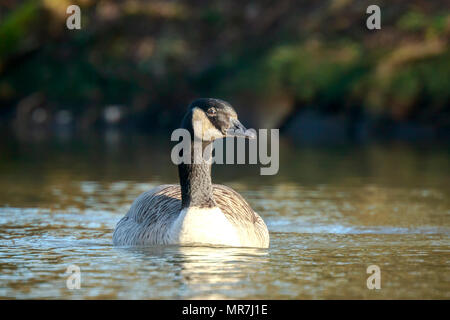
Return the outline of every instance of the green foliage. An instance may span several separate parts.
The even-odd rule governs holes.
[[[421,30],[428,26],[430,24],[429,23],[428,19],[424,13],[417,11],[409,11],[403,15],[399,20],[397,24],[399,28],[405,30],[410,31],[414,31]]]
[[[37,1],[27,1],[7,15],[4,21],[0,22],[0,61],[9,55],[16,52],[19,48],[19,46],[27,36],[29,29],[33,22],[38,19],[38,6]]]
[[[397,25],[400,30],[407,31],[421,31],[425,30],[430,33],[441,35],[445,33],[448,24],[450,20],[450,14],[447,12],[438,13],[432,16],[426,16],[423,12],[417,11],[409,11],[405,14],[398,20]]]
[[[258,96],[262,98],[285,96],[299,104],[345,112],[350,107],[360,107],[370,112],[390,114],[399,109],[406,116],[442,111],[449,105],[450,67],[448,44],[450,16],[439,3],[426,5],[403,3],[390,6],[380,30],[369,32],[361,25],[361,16],[365,17],[365,11],[349,4],[348,10],[328,12],[320,5],[307,7],[294,1],[280,11],[273,11],[261,4],[244,11],[240,2],[230,0],[225,6],[211,3],[200,8],[186,2],[104,1],[101,7],[87,1],[82,11],[84,21],[89,21],[81,30],[67,31],[61,16],[56,17],[55,9],[46,8],[46,2],[27,1],[11,10],[0,22],[0,105],[16,106],[18,101],[36,92],[43,93],[49,103],[56,106],[71,106],[81,112],[89,107],[115,103],[122,104],[133,112],[140,109],[153,114],[167,110],[157,109],[164,105],[177,106],[183,104],[191,97],[211,95],[227,98],[246,96]],[[22,60],[14,58],[23,57],[31,42],[36,51]],[[55,26],[62,28],[53,34]],[[108,15],[106,21],[99,13]],[[8,61],[8,71],[4,68]]]

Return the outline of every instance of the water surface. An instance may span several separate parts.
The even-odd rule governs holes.
[[[170,146],[164,143],[168,137],[124,136],[112,131],[102,136],[39,138],[17,142],[13,139],[5,139],[0,145],[0,298],[31,298],[180,299],[251,298],[274,299],[346,298],[350,299],[433,298],[450,299],[450,151],[444,146],[410,146],[399,144],[360,146],[312,147],[294,145],[289,141],[281,141],[280,173],[275,176],[259,176],[259,166],[217,165],[213,168],[214,182],[229,185],[242,194],[267,223],[271,236],[271,247],[267,249],[253,249],[190,247],[115,248],[111,244],[111,235],[115,225],[139,194],[159,184],[177,182],[176,167],[170,163]],[[81,267],[81,290],[69,290],[66,286],[66,269],[70,264]],[[368,290],[366,268],[371,265],[379,265],[381,272],[381,290]]]

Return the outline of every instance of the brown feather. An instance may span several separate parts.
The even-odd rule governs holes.
[[[168,240],[165,237],[165,233],[168,229],[171,223],[178,217],[181,207],[181,189],[179,185],[163,185],[144,193],[135,200],[126,216],[119,222],[113,236],[114,245],[135,245],[166,244]],[[241,195],[232,189],[223,185],[213,184],[213,194],[214,200],[229,221],[236,229],[240,238],[242,246],[251,247],[263,247],[265,248],[269,246],[269,234],[266,225],[262,219],[250,206]]]

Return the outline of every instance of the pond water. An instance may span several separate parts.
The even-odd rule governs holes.
[[[213,181],[230,186],[242,194],[267,223],[271,237],[270,249],[250,249],[172,246],[139,248],[116,248],[110,243],[114,226],[139,194],[159,184],[177,182],[177,169],[170,161],[170,146],[167,138],[135,135],[122,135],[117,132],[107,132],[103,135],[47,138],[38,136],[32,140],[1,139],[0,145],[0,298],[103,299],[231,299],[235,298],[250,299],[333,299],[450,298],[450,152],[448,146],[413,146],[400,144],[336,146],[300,146],[282,139],[280,147],[280,172],[274,176],[260,176],[258,165],[216,165],[213,169]],[[81,288],[72,290],[66,287],[67,267],[75,264],[81,269]],[[376,264],[381,270],[381,290],[367,289],[367,268]]]

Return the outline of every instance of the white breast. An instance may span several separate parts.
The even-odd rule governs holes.
[[[210,208],[193,208],[183,209],[178,217],[171,226],[169,231],[170,237],[170,242],[173,244],[208,244],[232,246],[239,246],[241,245],[238,233],[218,207]]]

